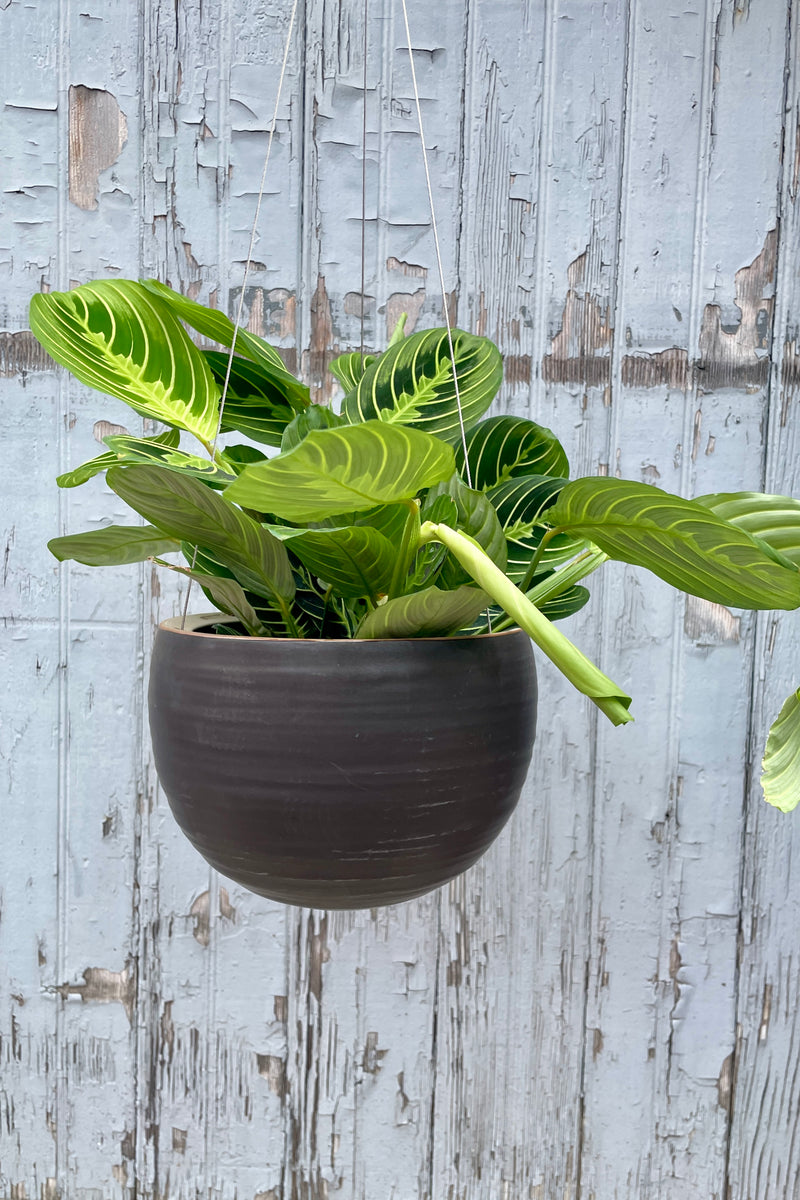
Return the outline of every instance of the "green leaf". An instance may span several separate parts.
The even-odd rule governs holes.
[[[800,688],[787,698],[769,732],[762,764],[763,771],[761,781],[766,801],[783,812],[792,811],[800,801]]]
[[[452,448],[438,439],[416,430],[372,421],[359,425],[312,432],[292,451],[247,468],[225,494],[229,499],[255,511],[273,513],[285,520],[300,523],[319,521],[337,514],[354,512],[414,497],[423,488],[431,486],[452,474],[454,462]]]
[[[247,466],[253,463],[264,461],[267,456],[256,448],[246,444],[237,444],[230,446],[226,446],[223,453],[223,458],[232,468],[237,475]]]
[[[171,429],[152,438],[137,438],[130,435],[112,435],[119,444],[124,443],[134,451],[130,456],[122,451],[120,446],[112,446],[112,450],[104,453],[74,469],[56,477],[58,487],[67,488],[78,486],[121,461],[148,461],[148,454],[156,458],[158,450],[151,454],[153,448],[166,447],[173,449],[178,446],[180,439],[180,430]],[[102,440],[108,445],[113,445],[109,436]]]
[[[772,548],[789,564],[800,567],[800,500],[780,495],[744,492],[703,495],[694,499],[694,503],[699,504],[713,512],[719,517],[730,522]]]
[[[296,409],[287,398],[285,380],[296,381],[284,371],[280,372],[276,368],[236,356],[231,365],[221,427],[222,432],[238,431],[263,444],[279,447],[285,428],[295,415]],[[218,351],[203,351],[203,356],[222,392],[227,372],[229,355]]]
[[[110,525],[99,529],[52,539],[48,543],[49,550],[60,561],[71,560],[92,566],[120,565],[143,561],[152,556],[173,552],[179,549],[178,540],[151,526],[126,526]]]
[[[219,392],[205,361],[175,316],[140,284],[129,280],[99,280],[63,293],[55,292],[34,295],[30,308],[31,330],[50,355],[84,384],[121,399],[140,414],[188,431],[207,443],[216,433]]]
[[[361,352],[349,352],[339,356],[330,363],[329,369],[348,393],[356,388],[365,370],[377,360],[377,355],[364,355],[362,360]]]
[[[578,586],[564,590],[552,599],[536,605],[540,612],[552,622],[564,619],[574,614],[584,607],[590,598],[588,589]],[[492,630],[499,631],[515,626],[516,622],[509,618],[502,608],[493,604],[488,611],[491,618]],[[473,624],[470,631],[476,634],[491,632],[485,611]]]
[[[212,575],[208,575],[198,571],[168,563],[154,556],[153,560],[158,564],[197,582],[221,611],[240,620],[248,634],[252,636],[261,636],[267,632],[241,586],[235,579]]]
[[[211,489],[191,477],[167,472],[152,466],[118,466],[108,472],[107,481],[110,487],[136,511],[172,537],[207,547],[221,563],[229,568],[243,586],[259,594],[274,595],[279,602],[292,599],[295,585],[285,547],[257,522],[236,508]]]
[[[116,464],[119,460],[116,454],[109,452],[105,452],[96,457],[67,472],[61,474],[56,477],[56,483],[61,488],[70,488],[79,486]]]
[[[473,587],[464,586],[448,591],[442,591],[434,586],[414,594],[395,598],[367,614],[356,632],[357,639],[374,639],[447,636],[470,625],[481,610],[487,606],[488,598],[485,593]]]
[[[449,479],[431,488],[426,499],[424,519],[433,519],[427,514],[439,497],[448,496],[455,504],[458,527],[467,533],[482,547],[501,570],[506,570],[507,552],[506,540],[495,509],[484,493],[471,489],[463,482],[458,474],[454,473]],[[455,587],[470,578],[457,561],[450,555],[442,568],[440,579],[446,587]]]
[[[378,418],[392,424],[411,425],[455,444],[461,437],[451,356],[446,329],[434,329],[416,333],[396,343],[368,367],[353,391],[346,396],[342,405],[342,417],[352,423]],[[453,329],[453,342],[460,399],[465,429],[474,425],[489,407],[502,382],[502,360],[499,350],[487,339]]]
[[[475,489],[487,491],[517,476],[552,476],[560,479],[569,475],[568,460],[561,444],[550,430],[527,419],[508,415],[489,418],[467,432],[466,438],[472,485]],[[459,446],[455,452],[460,473],[466,478],[463,449]]]
[[[781,567],[750,535],[701,506],[648,485],[605,477],[592,477],[568,483],[547,515],[551,524],[591,540],[611,558],[645,567],[678,589],[719,604],[750,609],[792,609],[800,605],[800,572]]]
[[[399,315],[388,344],[387,349],[391,348],[403,340],[406,336],[405,329],[408,317],[408,313],[404,312]]]
[[[327,406],[312,404],[301,413],[297,414],[284,430],[280,445],[281,451],[286,452],[294,448],[312,431],[339,427],[344,424],[343,420]]]
[[[235,326],[221,311],[197,303],[155,280],[141,280],[141,286],[154,295],[176,315],[205,337],[229,348],[233,341]],[[280,384],[283,393],[298,410],[306,406],[309,401],[309,390],[287,370],[277,350],[264,340],[245,329],[240,328],[236,334],[236,353],[261,366],[265,376]]]
[[[396,557],[395,549],[385,536],[370,526],[349,525],[340,528],[323,530],[307,530],[269,525],[270,532],[284,542],[310,572],[344,598],[374,597],[387,592]]]
[[[203,457],[189,454],[155,439],[139,439],[123,435],[112,435],[104,438],[119,464],[153,464],[203,480],[210,486],[223,489],[236,478],[235,473],[222,471],[213,461]]]
[[[513,478],[490,489],[486,495],[495,509],[506,539],[508,553],[506,573],[513,581],[519,583],[526,579],[534,556],[549,526],[542,514],[552,505],[567,482],[566,478],[532,475]],[[585,540],[566,533],[555,536],[548,542],[536,570],[542,572],[554,569],[573,558],[585,547]]]
[[[348,515],[347,522],[359,526],[369,526],[377,530],[395,546],[399,548],[402,541],[404,531],[408,517],[408,509],[405,503],[387,504]]]
[[[590,598],[590,593],[586,587],[576,585],[562,592],[551,600],[544,601],[539,607],[540,611],[551,621],[555,621],[565,619],[581,610]]]

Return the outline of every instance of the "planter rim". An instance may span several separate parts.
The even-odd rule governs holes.
[[[182,616],[174,616],[161,621],[157,627],[161,631],[194,637],[232,642],[296,644],[340,645],[344,643],[366,645],[378,643],[385,644],[440,642],[475,641],[494,639],[521,634],[527,637],[519,627],[488,633],[472,635],[442,635],[401,638],[311,638],[257,637],[246,635],[219,634],[203,631],[200,627],[213,620],[226,620],[226,614],[217,612],[186,615],[184,628]]]

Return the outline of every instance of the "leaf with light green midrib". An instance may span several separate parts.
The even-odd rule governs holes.
[[[305,524],[344,514],[411,499],[420,491],[452,473],[454,462],[452,447],[436,438],[409,427],[389,425],[375,421],[311,432],[293,449],[276,457],[245,469],[226,494],[230,500],[261,512],[273,513],[283,520]]]
[[[135,411],[187,430],[202,440],[209,440],[214,435],[219,392],[199,351],[193,344],[178,320],[139,284],[130,280],[98,280],[63,293],[55,292],[34,295],[30,308],[31,329],[48,352],[85,384],[124,400]]]
[[[800,605],[800,573],[783,567],[745,531],[715,516],[706,508],[647,485],[601,477],[576,480],[564,487],[556,504],[544,514],[555,528],[577,532],[587,537],[612,557],[650,570],[675,587],[714,602],[740,608],[794,608]]]

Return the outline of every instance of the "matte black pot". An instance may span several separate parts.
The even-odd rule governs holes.
[[[189,617],[182,632],[179,617],[161,624],[154,643],[149,696],[152,738],[157,772],[178,823],[200,853],[223,874],[255,892],[286,903],[326,908],[371,907],[411,899],[443,884],[469,867],[495,839],[516,805],[530,759],[535,730],[536,677],[529,637],[519,630],[471,638],[434,638],[376,641],[255,639],[203,632],[218,615]]]

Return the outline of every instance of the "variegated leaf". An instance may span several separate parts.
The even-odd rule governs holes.
[[[446,328],[417,332],[397,342],[369,366],[342,404],[342,417],[352,423],[378,418],[388,423],[412,426],[452,443],[460,440],[461,430],[450,346]],[[470,428],[488,409],[502,382],[502,359],[496,346],[486,338],[452,330],[459,400],[465,428]]]
[[[517,476],[542,475],[560,478],[568,476],[569,470],[566,454],[556,436],[548,429],[524,418],[508,415],[491,417],[468,431],[466,438],[472,488],[487,491]],[[459,444],[456,449],[458,468],[463,477],[467,478],[463,449]]]
[[[551,525],[588,539],[612,558],[646,568],[680,590],[720,604],[747,609],[794,609],[800,605],[800,571],[776,561],[775,552],[759,543],[744,530],[718,516],[700,504],[677,497],[652,486],[606,477],[592,477],[573,481],[562,489],[556,504],[545,513]]]
[[[219,391],[203,358],[176,317],[143,286],[131,280],[109,279],[87,283],[71,291],[36,294],[30,303],[31,330],[51,356],[83,383],[122,400],[138,413],[189,432],[208,443],[216,433]]]

